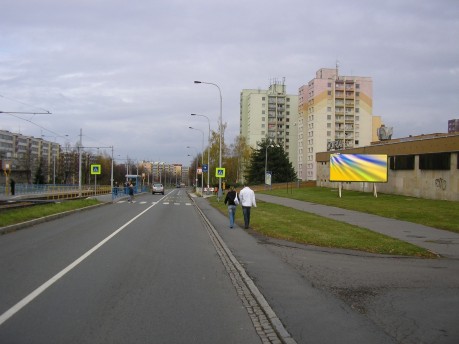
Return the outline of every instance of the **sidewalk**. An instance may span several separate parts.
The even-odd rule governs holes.
[[[344,344],[367,343],[383,344],[396,343],[393,339],[368,319],[355,311],[338,299],[331,297],[308,281],[295,269],[270,251],[268,247],[236,224],[233,229],[229,229],[229,218],[209,204],[207,199],[199,197],[193,197],[195,203],[206,216],[239,263],[243,266],[246,271],[288,332],[297,343],[315,343],[319,344],[336,343]],[[237,211],[241,211],[240,206]]]
[[[443,257],[459,259],[459,234],[422,225],[383,217],[349,210],[286,198],[256,193],[257,200],[278,204],[300,210],[316,214],[320,216],[362,227],[427,249]]]

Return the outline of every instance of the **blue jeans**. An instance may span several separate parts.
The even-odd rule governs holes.
[[[230,223],[230,227],[233,228],[234,224],[235,215],[236,211],[236,206],[234,205],[228,205],[228,210]]]
[[[250,222],[250,213],[251,207],[246,207],[242,206],[242,209],[244,217],[244,223],[245,229],[248,229]]]

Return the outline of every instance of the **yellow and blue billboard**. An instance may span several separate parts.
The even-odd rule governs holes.
[[[351,182],[387,182],[388,176],[388,164],[387,155],[381,154],[330,154],[330,181]]]

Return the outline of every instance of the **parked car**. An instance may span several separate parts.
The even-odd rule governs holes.
[[[160,183],[154,183],[152,186],[152,194],[158,193],[162,193],[160,194],[164,195],[164,188],[162,184]]]

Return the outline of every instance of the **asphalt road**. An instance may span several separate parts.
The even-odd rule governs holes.
[[[0,236],[0,343],[262,343],[252,321],[237,292],[206,230],[202,220],[183,189],[178,189],[165,196],[148,194],[137,197],[134,203],[122,202],[97,208]]]
[[[205,199],[195,198],[196,203],[216,230],[210,231],[183,190],[173,190],[170,196],[142,195],[132,204],[125,202],[101,207],[0,236],[0,343],[260,343],[263,334],[254,316],[253,301],[238,281],[236,268],[227,265],[230,258],[222,256],[222,249],[214,241],[217,234],[245,272],[249,276],[296,343],[354,343],[452,344],[459,341],[459,260],[454,258],[418,259],[376,255],[296,244],[264,237],[237,227],[229,230],[227,217],[211,207]],[[50,280],[60,272],[66,272],[61,277]],[[77,261],[72,269],[64,270]]]

